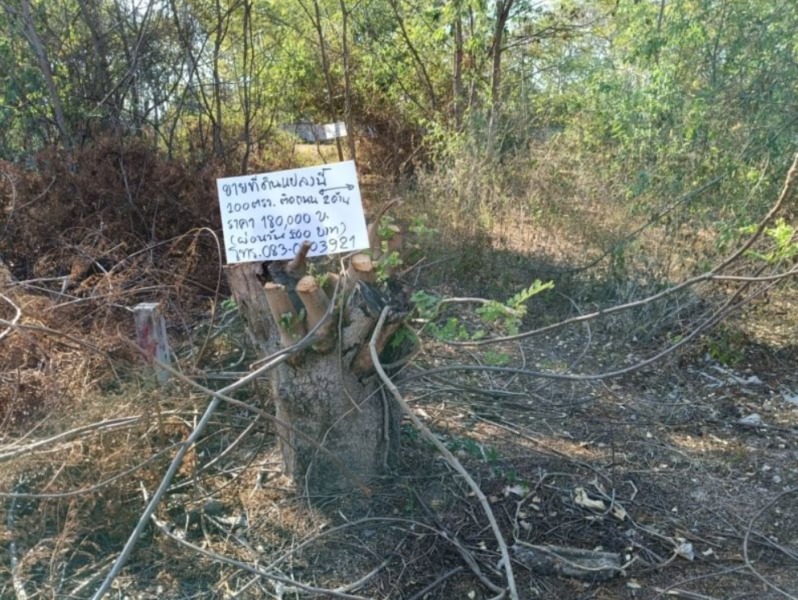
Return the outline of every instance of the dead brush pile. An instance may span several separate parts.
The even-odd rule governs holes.
[[[194,228],[214,226],[215,204],[214,185],[215,167],[195,168],[179,161],[166,161],[142,139],[124,140],[106,138],[70,156],[52,148],[44,151],[36,158],[34,170],[9,163],[0,163],[0,195],[5,219],[0,237],[0,251],[4,261],[18,279],[73,274],[81,276],[89,259],[108,265],[121,255],[129,255],[158,243],[164,243]]]
[[[215,166],[197,170],[185,163],[164,161],[143,140],[104,140],[69,157],[51,149],[38,157],[35,171],[10,163],[0,163],[0,365],[0,517],[4,525],[0,541],[0,597],[14,596],[10,582],[25,581],[29,592],[35,589],[53,597],[78,594],[92,583],[81,574],[93,572],[108,550],[122,544],[137,516],[140,499],[139,482],[154,486],[175,449],[185,438],[201,402],[185,390],[161,391],[149,379],[134,345],[133,307],[141,301],[158,301],[170,325],[169,336],[185,370],[223,363],[231,352],[238,359],[243,351],[218,337],[219,321],[225,317],[217,303],[221,292],[220,248],[213,228]],[[189,457],[182,477],[189,474],[193,460]]]
[[[69,406],[90,388],[108,382],[114,361],[131,359],[133,352],[120,339],[132,336],[131,308],[140,301],[159,301],[171,321],[190,331],[195,312],[208,310],[220,291],[220,250],[212,228],[215,203],[213,187],[214,166],[198,170],[178,161],[165,161],[143,139],[123,140],[107,138],[70,156],[51,149],[38,155],[35,170],[8,163],[0,163],[0,200],[4,217],[0,233],[0,261],[6,266],[7,310],[21,310],[23,328],[7,338],[0,353],[0,369],[4,383],[0,397],[0,421]]]
[[[24,581],[26,589],[55,597],[81,597],[90,591],[98,567],[122,545],[140,511],[141,493],[139,487],[154,488],[179,444],[184,442],[205,400],[175,386],[164,392],[151,381],[133,346],[132,318],[127,305],[144,297],[160,299],[170,312],[170,323],[178,313],[185,319],[199,307],[197,286],[182,285],[166,286],[147,292],[139,288],[157,276],[142,271],[133,277],[98,276],[95,285],[85,288],[85,296],[76,296],[76,290],[47,292],[43,285],[4,279],[0,318],[16,327],[0,329],[6,334],[0,345],[0,517],[4,525],[0,545],[4,550],[0,563],[0,597],[9,597],[11,581]],[[176,482],[180,483],[195,474],[198,450],[190,451]],[[143,546],[141,557],[144,564],[164,557],[160,549]],[[214,339],[197,336],[206,346],[206,362],[220,355]],[[203,359],[175,345],[185,368]],[[209,437],[212,445],[229,436],[212,428]],[[102,291],[117,286],[130,292],[111,297]],[[228,415],[224,429],[229,432],[236,420]],[[175,270],[182,261],[170,259]]]

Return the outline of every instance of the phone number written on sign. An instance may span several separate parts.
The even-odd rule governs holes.
[[[333,221],[327,211],[318,210],[311,213],[297,213],[284,216],[264,215],[259,218],[233,218],[227,220],[227,229],[232,232],[231,239],[233,246],[228,246],[228,252],[233,251],[236,255],[235,260],[268,260],[297,254],[304,241],[310,241],[310,255],[316,255],[334,253],[356,249],[356,235],[348,233],[346,221]]]

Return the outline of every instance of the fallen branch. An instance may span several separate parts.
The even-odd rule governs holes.
[[[622,571],[620,555],[616,553],[587,550],[569,547],[532,545],[518,542],[513,548],[515,558],[535,573],[539,575],[572,577],[592,581],[606,581],[619,575]]]
[[[741,281],[745,282],[760,281],[759,277],[739,278],[720,273],[744,255],[762,235],[768,224],[783,206],[791,194],[798,179],[798,155],[797,153],[787,174],[781,191],[776,201],[765,216],[760,220],[755,231],[745,243],[714,267],[707,271],[662,291],[642,299],[570,318],[536,329],[513,335],[466,341],[451,341],[445,342],[452,346],[465,346],[472,347],[524,339],[560,329],[572,324],[591,320],[626,310],[643,306],[671,295],[701,282],[717,280],[722,281]],[[458,302],[484,302],[478,298],[463,298],[454,300]],[[788,273],[793,274],[795,269]]]
[[[6,302],[14,309],[15,313],[14,317],[9,321],[4,331],[0,332],[0,340],[6,337],[13,329],[18,323],[22,313],[20,308],[9,298],[1,293],[0,297]]]
[[[421,433],[440,453],[458,474],[463,478],[474,493],[487,517],[499,547],[506,575],[509,592],[512,600],[519,600],[508,548],[494,515],[487,498],[472,477],[459,461],[449,450],[426,426],[415,414],[404,399],[396,386],[386,374],[380,362],[377,347],[377,342],[391,307],[384,307],[373,332],[369,345],[373,364],[381,380],[405,413]]]
[[[684,336],[677,342],[669,346],[653,356],[618,370],[592,374],[578,374],[545,372],[513,367],[478,365],[455,365],[435,368],[405,375],[402,382],[435,374],[462,371],[476,371],[515,374],[531,377],[565,381],[597,381],[622,376],[638,370],[658,361],[690,342],[705,331],[715,326],[733,312],[777,283],[779,281],[771,281],[765,288],[752,292],[747,296],[738,301],[745,290],[755,282],[760,281],[759,274],[767,267],[762,267],[755,275],[747,280],[714,312],[688,334]],[[581,318],[570,319],[571,323]],[[500,339],[496,337],[495,342]]]
[[[163,523],[152,514],[148,517],[165,536],[181,545],[189,548],[202,555],[212,559],[247,571],[276,582],[284,592],[290,591],[290,588],[328,597],[339,598],[347,600],[370,600],[367,598],[338,591],[314,587],[277,574],[268,572],[256,566],[225,556],[195,545],[171,533]],[[366,577],[373,576],[371,572]]]
[[[10,565],[12,585],[17,600],[27,600],[28,598],[23,581],[20,575],[19,562],[17,551],[16,539],[14,535],[14,518],[17,498],[12,498],[10,504],[7,514],[7,528],[10,535],[10,539],[8,549],[10,561]]]

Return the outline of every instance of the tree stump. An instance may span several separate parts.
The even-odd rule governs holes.
[[[370,358],[368,345],[380,313],[386,304],[392,308],[392,315],[377,343],[389,363],[402,357],[403,350],[387,344],[407,315],[406,301],[400,296],[380,291],[376,283],[376,269],[368,254],[356,254],[349,259],[348,268],[340,276],[329,274],[319,278],[305,275],[306,246],[292,262],[270,262],[265,270],[261,264],[249,263],[228,267],[228,279],[233,294],[259,351],[270,354],[278,349],[292,346],[315,328],[313,343],[270,372],[285,474],[291,477],[300,492],[313,496],[341,492],[357,487],[368,491],[367,482],[385,474],[396,461],[399,449],[400,409],[388,394],[384,394]]]

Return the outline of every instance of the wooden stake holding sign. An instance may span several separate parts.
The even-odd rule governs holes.
[[[382,475],[397,456],[399,441],[399,406],[381,395],[367,346],[383,305],[394,306],[390,326],[384,330],[393,333],[400,327],[408,309],[376,287],[377,273],[382,266],[371,258],[379,253],[380,240],[371,246],[352,161],[284,172],[220,179],[218,185],[228,262],[228,282],[253,339],[260,351],[271,352],[293,345],[315,328],[315,343],[272,371],[272,390],[278,419],[290,426],[278,428],[285,470],[301,491],[313,495],[340,491]],[[339,282],[336,272],[316,277],[307,274],[307,258],[336,253],[353,253]],[[387,334],[381,346],[392,353],[385,362],[401,359],[403,349],[389,347]],[[263,311],[268,306],[272,328],[280,335],[266,335]],[[337,462],[319,450],[320,445],[336,457]],[[254,268],[252,261],[264,264]]]

